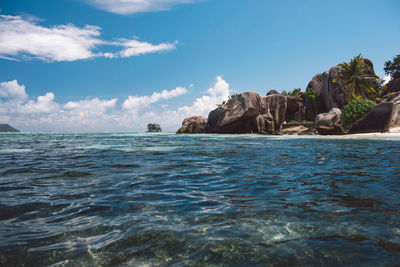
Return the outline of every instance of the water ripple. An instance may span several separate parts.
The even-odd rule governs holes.
[[[253,135],[193,135],[116,133],[109,134],[2,134],[0,140],[0,266],[40,265],[162,266],[243,265],[396,265],[400,260],[400,165],[399,140],[376,140],[328,138],[272,137]]]

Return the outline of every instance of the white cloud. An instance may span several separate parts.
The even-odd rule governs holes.
[[[181,125],[183,119],[188,116],[197,115],[207,116],[209,112],[217,107],[216,105],[227,99],[229,95],[229,84],[219,76],[214,84],[191,104],[174,108],[163,101],[177,97],[187,93],[187,89],[183,87],[177,87],[172,90],[164,90],[160,92],[155,92],[148,96],[130,96],[119,106],[117,98],[107,99],[94,98],[68,102],[64,104],[55,101],[55,96],[51,91],[32,100],[26,95],[24,86],[15,81],[0,83],[0,85],[11,84],[13,88],[23,88],[23,94],[17,96],[8,94],[2,98],[5,102],[0,101],[0,123],[8,123],[18,129],[28,131],[144,131],[148,122],[160,123],[164,131],[176,131]]]
[[[185,116],[192,116],[196,115],[207,116],[209,112],[215,109],[217,105],[228,99],[229,93],[229,84],[218,75],[216,82],[213,87],[209,88],[206,92],[209,94],[196,99],[196,101],[190,106],[183,106],[178,109],[178,113],[185,114]]]
[[[167,43],[153,44],[136,40],[121,39],[113,42],[99,39],[101,27],[90,25],[80,28],[72,24],[60,25],[54,26],[49,28],[38,25],[39,19],[25,19],[20,16],[14,16],[0,15],[0,58],[10,60],[33,59],[38,59],[46,61],[72,61],[100,57],[112,58],[119,57],[127,57],[163,51],[169,51],[175,49],[177,42]],[[121,51],[115,52],[103,52],[99,50],[99,46],[105,46],[122,47]]]
[[[32,114],[35,113],[50,113],[55,111],[59,109],[59,104],[55,102],[54,101],[55,95],[51,92],[49,92],[42,96],[37,97],[37,101],[29,100],[26,104],[19,106],[15,112],[18,113]]]
[[[383,85],[385,85],[390,81],[392,77],[390,75],[386,75],[388,76],[385,76],[382,78],[384,82]]]
[[[180,4],[184,4],[193,3],[197,0],[87,0],[85,1],[97,8],[109,12],[124,15],[137,13],[144,12],[158,11],[167,10],[171,8],[172,6]]]
[[[110,100],[101,100],[97,98],[92,98],[94,99],[83,100],[75,102],[70,101],[64,105],[64,108],[68,110],[81,111],[88,111],[94,113],[99,114],[103,113],[108,109],[114,108],[116,105],[117,100],[118,99],[114,98]]]
[[[127,40],[122,42],[121,41],[121,45],[125,47],[123,50],[117,53],[120,57],[126,57],[137,56],[143,54],[158,52],[163,51],[169,51],[175,49],[177,42],[171,43],[163,43],[156,45],[154,45],[150,43],[144,42],[140,42],[136,40]]]
[[[140,112],[138,111],[147,107],[151,104],[157,102],[161,100],[165,100],[176,97],[183,94],[187,93],[187,92],[186,88],[182,87],[177,87],[171,91],[163,90],[161,93],[155,92],[150,96],[130,96],[124,101],[122,105],[123,109],[131,111],[133,113],[135,113]]]
[[[26,98],[27,96],[26,92],[25,91],[25,86],[23,85],[19,85],[17,81],[15,80],[7,82],[1,82],[0,85],[0,97],[7,98],[14,98],[12,99],[22,100]]]

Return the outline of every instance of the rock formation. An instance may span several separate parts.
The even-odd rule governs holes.
[[[18,132],[20,131],[16,129],[7,124],[0,124],[0,132]]]
[[[332,108],[328,113],[324,113],[318,114],[315,118],[314,123],[317,125],[322,126],[326,126],[330,127],[334,125],[335,124],[339,123],[340,120],[341,110],[337,108]]]
[[[341,68],[338,66],[333,66],[330,70],[323,73],[316,74],[310,82],[308,83],[307,88],[310,88],[318,92],[318,101],[319,105],[317,109],[317,113],[322,113],[330,111],[333,108],[342,108],[346,104],[348,98],[343,90],[343,86],[341,82],[336,80],[340,76]],[[369,70],[370,74],[375,75],[373,64],[369,59],[364,58],[363,61],[365,67]]]
[[[226,103],[211,111],[208,117],[208,124],[207,131],[211,133],[272,133],[280,129],[281,124],[284,122],[287,108],[287,99],[285,96],[278,94],[273,94],[263,97],[254,92],[244,92],[232,98]]]
[[[400,92],[400,70],[393,74],[393,75],[391,79],[386,86],[385,91],[386,95],[387,93]]]
[[[182,127],[176,132],[177,134],[190,133],[204,133],[206,132],[207,122],[207,118],[206,118],[199,116],[191,116],[193,117],[185,118],[182,123]]]
[[[349,132],[352,133],[377,132],[382,132],[387,131],[391,128],[396,127],[400,127],[400,91],[394,95],[390,97],[384,102],[377,105],[368,113],[362,118],[355,122]]]

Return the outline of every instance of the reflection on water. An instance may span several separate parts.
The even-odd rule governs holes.
[[[106,134],[1,134],[0,139],[0,266],[27,265],[144,265],[148,266],[255,265],[397,265],[400,259],[400,140],[379,140],[269,137],[253,135],[242,135]]]

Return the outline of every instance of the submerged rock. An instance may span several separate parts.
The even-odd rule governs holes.
[[[383,132],[387,131],[391,128],[396,127],[400,127],[400,91],[394,95],[390,97],[384,102],[377,105],[361,119],[357,120],[350,130],[350,133],[358,133],[379,132]]]
[[[204,133],[206,132],[207,122],[207,118],[206,118],[199,116],[191,116],[193,117],[185,118],[182,123],[182,127],[176,132],[177,134],[190,133]]]

